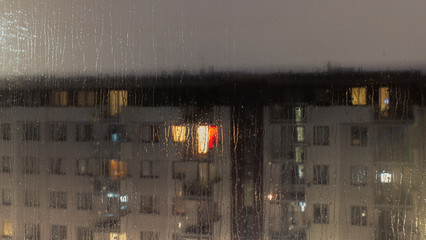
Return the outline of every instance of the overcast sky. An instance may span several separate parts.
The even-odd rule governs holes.
[[[213,67],[217,70],[240,70],[257,71],[280,70],[321,70],[329,62],[347,67],[374,69],[426,68],[426,0],[405,1],[397,0],[275,0],[271,1],[247,0],[36,0],[0,0],[0,37],[0,75],[29,74],[124,74],[181,70],[196,70]]]

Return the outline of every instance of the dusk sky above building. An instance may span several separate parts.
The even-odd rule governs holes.
[[[328,62],[346,67],[381,70],[396,69],[426,69],[426,56],[423,51],[426,41],[426,1],[412,1],[383,0],[375,1],[340,1],[336,0],[270,1],[238,0],[234,1],[180,0],[97,0],[49,1],[2,0],[0,4],[2,11],[0,15],[0,76],[41,74],[72,75],[156,73],[166,71],[185,70],[197,72],[201,69],[259,71],[312,71],[323,70]]]

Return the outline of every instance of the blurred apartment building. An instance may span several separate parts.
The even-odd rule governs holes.
[[[2,203],[0,207],[3,238],[22,239],[144,239],[207,239],[212,237],[218,239],[229,238],[230,226],[230,202],[229,181],[222,181],[229,178],[229,148],[222,147],[222,139],[229,139],[229,122],[229,111],[227,107],[211,107],[207,113],[181,107],[133,107],[127,105],[127,90],[106,90],[107,104],[101,107],[95,104],[98,92],[86,91],[57,90],[49,92],[49,106],[26,107],[18,106],[2,108],[1,120],[1,179]]]
[[[295,239],[299,240],[330,239],[423,239],[425,235],[424,174],[425,168],[425,115],[421,92],[415,85],[405,88],[388,81],[367,85],[362,81],[348,82],[332,87],[325,80],[323,84],[277,84],[273,82],[266,88],[264,82],[233,83],[226,85],[214,83],[210,86],[184,84],[169,90],[167,86],[143,88],[136,82],[129,81],[124,84],[94,84],[88,87],[74,86],[63,82],[47,88],[43,82],[32,88],[3,88],[1,92],[0,136],[1,160],[0,186],[2,193],[0,208],[0,235],[5,239],[62,239],[74,240],[111,239],[118,240],[137,239],[143,240],[262,239]]]
[[[347,89],[350,101],[347,105],[333,106],[315,106],[304,104],[287,105],[277,104],[264,109],[264,186],[266,197],[265,207],[264,229],[267,239],[374,239],[380,240],[401,239],[424,239],[425,201],[424,171],[425,157],[424,121],[425,117],[424,107],[414,106],[405,109],[397,107],[400,96],[396,96],[398,89],[386,87],[353,87]],[[368,99],[375,104],[367,104]],[[373,92],[379,93],[374,97]]]

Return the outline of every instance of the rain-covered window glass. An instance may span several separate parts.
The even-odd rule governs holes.
[[[65,240],[326,240],[364,239],[373,240],[426,240],[425,162],[426,158],[426,54],[425,1],[340,1],[336,0],[276,1],[236,0],[232,1],[182,0],[88,0],[57,1],[0,0],[0,239]]]

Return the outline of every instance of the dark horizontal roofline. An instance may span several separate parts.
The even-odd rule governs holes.
[[[426,82],[426,77],[419,71],[330,71],[326,72],[297,73],[287,72],[260,73],[238,72],[215,72],[194,74],[183,72],[176,72],[164,73],[156,75],[111,75],[89,76],[73,76],[67,77],[50,75],[30,76],[11,76],[0,79],[0,88],[25,89],[33,88],[56,89],[71,89],[76,88],[95,89],[104,88],[117,89],[146,88],[157,87],[161,88],[202,87],[220,87],[239,86],[243,87],[258,86],[268,87],[279,86],[301,86],[314,87],[334,85],[346,86],[377,85],[406,85],[425,86]]]

